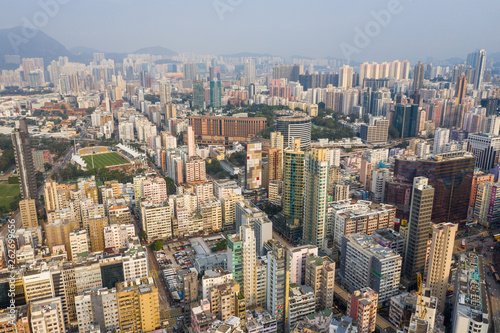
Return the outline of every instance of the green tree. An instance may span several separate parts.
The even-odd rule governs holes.
[[[393,125],[389,126],[389,128],[388,133],[391,138],[395,139],[400,138],[400,134],[396,128]]]
[[[145,231],[143,230],[142,229],[139,233],[139,238],[144,239],[142,240],[146,239],[147,235]]]
[[[163,244],[160,240],[156,240],[152,245],[154,251],[158,251],[162,249],[163,248]]]
[[[48,163],[44,163],[44,169],[46,172],[52,169],[52,165]]]
[[[167,188],[167,193],[168,195],[172,195],[176,193],[176,188],[175,183],[173,179],[169,177],[165,177],[165,180]]]

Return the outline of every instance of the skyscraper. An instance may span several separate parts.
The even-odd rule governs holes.
[[[15,155],[16,165],[18,169],[20,187],[22,199],[34,199],[38,203],[37,185],[35,175],[35,170],[33,162],[33,157],[30,144],[29,135],[26,119],[23,118],[16,121],[16,127],[11,135]]]
[[[343,65],[345,66],[339,68],[339,72],[338,87],[345,89],[349,89],[353,87],[353,68],[346,65]]]
[[[304,242],[321,248],[326,235],[326,208],[327,204],[329,164],[326,158],[327,149],[322,148],[320,149],[314,149],[306,154],[305,159],[304,205],[303,238]]]
[[[396,106],[394,118],[394,126],[399,134],[399,138],[403,138],[414,137],[417,135],[417,125],[419,106],[416,104],[397,104]]]
[[[205,92],[203,84],[203,82],[199,81],[195,81],[197,82],[193,82],[193,108],[196,109],[201,109],[205,108]]]
[[[424,274],[428,242],[434,196],[434,188],[428,184],[428,179],[424,177],[415,177],[413,183],[413,190],[407,239],[403,273],[408,281],[416,281],[416,273]]]
[[[249,225],[244,225],[240,227],[240,238],[242,241],[242,264],[243,282],[242,291],[247,301],[247,306],[252,307],[256,305],[257,289],[257,272],[256,249],[256,241],[253,228]]]
[[[446,128],[436,128],[434,136],[434,140],[433,151],[434,154],[439,154],[443,153],[444,148],[447,143],[449,142],[450,134],[450,130]]]
[[[172,99],[171,98],[171,85],[169,80],[167,79],[162,79],[159,84],[160,92],[160,102],[161,110],[164,114],[166,112],[166,108],[168,103],[171,103]]]
[[[284,150],[284,165],[283,188],[283,213],[285,217],[297,220],[303,220],[304,190],[304,180],[305,154],[300,147],[300,139],[294,139],[293,148]]]
[[[483,81],[484,72],[486,63],[486,50],[482,49],[478,51],[478,52],[476,65],[474,73],[474,89],[478,90],[480,87]]]
[[[287,315],[289,284],[289,271],[287,266],[286,249],[283,244],[278,241],[272,239],[268,242],[271,246],[271,251],[267,253],[267,308],[271,315],[276,318],[278,325],[278,332],[283,332],[285,323],[287,320]]]
[[[221,106],[221,82],[216,80],[210,82],[210,94],[211,98],[210,99],[212,108],[220,108]]]
[[[187,133],[188,149],[188,157],[190,158],[195,156],[196,155],[195,150],[195,142],[193,126],[191,125],[189,125],[187,129]]]
[[[244,62],[244,72],[245,86],[249,86],[250,84],[255,83],[256,71],[255,59],[251,58]]]
[[[432,243],[426,282],[426,286],[431,288],[431,295],[436,297],[438,301],[437,306],[437,311],[442,314],[443,313],[446,301],[446,294],[448,290],[448,284],[450,273],[451,264],[454,247],[455,236],[457,229],[457,225],[450,223],[443,223],[432,226]]]
[[[413,91],[417,94],[422,87],[423,89],[423,84],[425,72],[425,66],[420,60],[417,65],[414,67],[413,78]]]
[[[488,172],[496,166],[500,153],[500,135],[487,134],[483,133],[484,134],[472,134],[468,136],[468,145],[467,150],[473,154],[476,158],[475,163],[475,167]]]
[[[293,138],[300,138],[300,142],[301,148],[309,148],[311,144],[311,117],[295,116],[277,118],[277,130],[282,134],[284,147],[288,147],[292,145]]]
[[[466,93],[467,83],[467,76],[464,74],[462,74],[458,79],[455,89],[456,105],[459,105],[464,97]]]

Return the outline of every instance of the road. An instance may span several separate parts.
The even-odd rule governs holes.
[[[11,218],[15,219],[16,221],[15,226],[16,224],[15,230],[17,230],[21,228],[22,226],[22,222],[21,218],[20,213],[18,210]],[[5,239],[7,237],[8,233],[8,224],[10,223],[5,223],[0,230],[0,237],[1,237]]]

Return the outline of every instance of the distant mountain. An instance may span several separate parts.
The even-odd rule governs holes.
[[[228,54],[222,55],[220,56],[227,57],[273,57],[274,55],[267,53],[259,53],[243,52],[239,52],[241,53],[232,54]]]
[[[142,48],[132,53],[137,54],[149,54],[153,55],[170,56],[174,56],[178,54],[178,53],[169,49],[159,46],[152,46],[154,47],[150,47]]]
[[[23,33],[23,27],[13,27],[15,28],[0,29],[0,68],[7,68],[12,67],[8,64],[5,64],[5,55],[18,55],[22,58],[43,58],[46,66],[53,60],[57,60],[61,56],[67,56],[72,61],[81,61],[82,59],[69,51],[60,43],[48,35],[41,31],[37,31],[35,35],[31,37]]]

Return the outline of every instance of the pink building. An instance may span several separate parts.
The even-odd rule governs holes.
[[[154,179],[149,179],[142,182],[142,186],[143,188],[142,192],[144,197],[150,199],[153,204],[159,204],[165,202],[167,199],[167,189],[165,180],[162,178],[152,178]]]
[[[289,249],[290,265],[290,282],[302,285],[305,284],[305,278],[306,260],[307,256],[312,255],[318,256],[318,249],[316,246],[308,245],[297,247]]]

